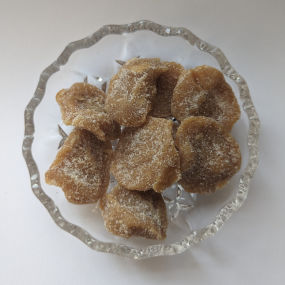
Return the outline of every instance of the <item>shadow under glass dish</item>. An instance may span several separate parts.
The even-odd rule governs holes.
[[[63,229],[77,237],[93,249],[138,259],[156,256],[176,254],[182,252],[195,243],[216,233],[233,212],[238,209],[246,198],[250,180],[257,166],[258,161],[257,148],[259,129],[259,120],[252,103],[246,83],[242,77],[232,68],[220,50],[202,41],[186,29],[164,27],[148,21],[142,21],[136,23],[119,26],[106,26],[87,38],[70,44],[56,61],[42,73],[38,87],[25,112],[26,131],[23,146],[23,154],[25,158],[30,172],[32,188],[35,194],[45,206],[57,224]],[[241,171],[234,176],[226,187],[207,196],[188,194],[177,183],[163,192],[168,211],[169,226],[167,232],[167,238],[163,241],[156,241],[133,237],[127,240],[113,235],[106,230],[98,205],[73,205],[67,201],[61,188],[47,185],[44,180],[44,175],[54,159],[63,136],[59,131],[58,124],[65,133],[69,134],[73,127],[65,126],[62,121],[59,107],[55,99],[56,92],[64,88],[68,88],[75,82],[87,82],[101,88],[106,88],[112,76],[119,71],[120,66],[116,60],[125,61],[138,56],[142,58],[158,57],[165,61],[174,61],[180,63],[187,69],[206,64],[221,70],[226,76],[226,80],[231,86],[239,102],[242,112],[240,119],[235,125],[231,133],[240,146],[242,157]],[[108,191],[117,183],[112,174]],[[34,134],[34,124],[36,130]]]

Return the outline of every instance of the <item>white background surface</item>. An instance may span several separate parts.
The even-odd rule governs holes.
[[[274,1],[181,1],[152,0],[136,1],[85,0],[77,1],[8,1],[0,0],[0,125],[1,129],[0,168],[1,173],[0,200],[0,284],[114,284],[218,284],[284,284],[285,276],[285,205],[285,165],[284,161],[285,131],[284,127],[285,117],[285,4],[284,0]],[[251,184],[248,198],[243,206],[215,236],[194,246],[181,255],[136,261],[108,254],[95,252],[78,240],[57,227],[45,209],[31,191],[27,168],[21,154],[21,147],[24,130],[23,115],[25,107],[34,93],[40,73],[55,60],[69,42],[88,36],[105,24],[123,24],[143,19],[147,19],[165,25],[186,27],[202,39],[221,48],[233,66],[247,81],[256,108],[261,120],[260,151],[260,164]]]

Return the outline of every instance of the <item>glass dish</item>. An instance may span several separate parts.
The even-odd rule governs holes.
[[[183,252],[192,245],[213,235],[222,227],[225,222],[245,201],[249,188],[249,183],[254,173],[258,163],[258,152],[259,118],[254,108],[246,82],[232,67],[221,50],[203,41],[185,28],[173,28],[159,25],[149,21],[141,21],[124,25],[109,25],[103,27],[89,37],[69,44],[55,62],[45,69],[42,73],[35,93],[25,110],[25,135],[23,143],[23,154],[29,170],[32,190],[36,196],[46,208],[57,225],[64,230],[78,238],[92,249],[98,251],[111,253],[135,259],[140,259],[157,256],[172,255]],[[189,194],[176,184],[163,193],[168,210],[169,226],[166,239],[162,242],[133,237],[127,240],[112,235],[106,230],[97,204],[85,205],[74,205],[67,202],[61,189],[54,186],[47,185],[44,180],[44,174],[51,164],[55,157],[60,143],[72,128],[66,126],[62,123],[60,110],[55,100],[56,93],[63,88],[69,88],[73,83],[87,81],[101,88],[104,81],[108,83],[113,74],[117,73],[120,66],[115,60],[125,61],[136,56],[145,57],[158,57],[163,60],[180,62],[186,69],[205,64],[218,68],[226,75],[226,79],[234,91],[242,110],[241,118],[235,125],[231,133],[240,146],[243,160],[240,172],[233,177],[225,188],[205,196]],[[109,189],[117,182],[112,175]],[[59,132],[58,125],[64,130]]]

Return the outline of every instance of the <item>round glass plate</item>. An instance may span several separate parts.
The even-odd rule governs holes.
[[[246,82],[231,66],[221,50],[201,40],[185,28],[174,28],[162,26],[149,21],[141,21],[130,24],[105,26],[90,36],[69,44],[56,61],[42,72],[37,88],[34,95],[25,110],[25,135],[23,145],[23,154],[29,170],[32,189],[35,195],[46,208],[57,225],[64,230],[78,238],[92,249],[137,259],[181,253],[194,244],[215,234],[225,222],[243,203],[247,196],[250,181],[258,164],[258,149],[259,119],[252,102]],[[167,232],[167,238],[162,242],[133,237],[128,240],[114,236],[105,229],[102,217],[97,204],[83,205],[73,205],[68,202],[60,188],[45,184],[44,175],[54,159],[58,150],[59,145],[72,128],[65,126],[62,122],[60,110],[55,99],[56,92],[64,88],[69,88],[73,83],[87,81],[102,89],[105,85],[118,70],[120,65],[116,60],[124,61],[138,56],[143,58],[152,57],[158,57],[165,61],[175,61],[180,63],[187,69],[200,65],[206,64],[219,69],[226,75],[226,79],[235,93],[242,110],[241,118],[235,125],[231,133],[240,146],[242,157],[242,166],[240,172],[234,176],[226,187],[206,196],[190,194],[186,192],[177,184],[163,192],[168,212],[169,226]],[[116,183],[115,179],[111,176],[109,191]]]

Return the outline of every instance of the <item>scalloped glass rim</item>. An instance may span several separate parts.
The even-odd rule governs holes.
[[[69,43],[57,60],[44,70],[41,74],[38,85],[33,97],[25,109],[25,134],[22,149],[25,160],[29,171],[32,190],[36,196],[48,211],[55,222],[59,227],[78,238],[92,249],[98,251],[111,253],[126,257],[137,259],[141,259],[158,256],[171,255],[183,252],[191,246],[215,234],[236,210],[241,207],[247,196],[249,188],[249,184],[258,164],[258,144],[260,123],[259,118],[252,102],[248,86],[243,78],[232,67],[220,49],[201,40],[186,28],[176,28],[164,26],[146,20],[123,25],[110,25],[104,26],[96,32],[89,36],[81,40]],[[104,36],[115,34],[120,35],[124,33],[132,33],[141,30],[148,30],[165,37],[175,36],[183,38],[198,49],[211,55],[216,59],[221,68],[222,72],[236,83],[239,89],[240,94],[240,98],[243,104],[243,108],[249,119],[249,130],[247,143],[249,154],[249,161],[245,169],[240,178],[238,190],[234,198],[221,209],[211,224],[204,228],[192,232],[181,240],[175,243],[167,245],[155,245],[139,248],[133,248],[122,244],[101,242],[93,237],[86,231],[82,228],[71,223],[64,219],[54,202],[41,188],[38,168],[33,158],[31,149],[34,137],[35,128],[33,118],[34,112],[45,94],[46,85],[49,78],[58,71],[60,67],[66,64],[71,54],[77,50],[91,47],[101,40]]]

